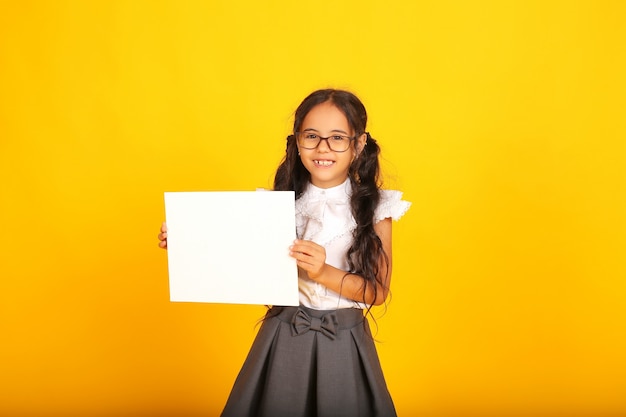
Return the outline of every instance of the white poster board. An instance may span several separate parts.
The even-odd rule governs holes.
[[[227,191],[223,192],[168,192],[164,193],[168,240],[168,264],[171,301],[298,306],[298,289],[297,268],[295,260],[289,256],[289,247],[296,237],[294,191]]]

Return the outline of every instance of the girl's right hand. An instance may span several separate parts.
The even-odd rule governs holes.
[[[167,227],[166,222],[163,222],[161,228],[161,232],[158,236],[159,241],[160,239],[159,246],[160,248],[167,249]]]

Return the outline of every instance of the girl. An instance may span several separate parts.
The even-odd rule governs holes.
[[[396,416],[395,409],[385,382],[371,334],[363,311],[384,303],[389,292],[392,262],[391,239],[391,219],[397,220],[408,210],[410,203],[401,200],[401,192],[379,189],[379,146],[366,130],[367,114],[364,106],[356,96],[347,91],[328,89],[313,92],[300,104],[295,114],[293,134],[287,137],[286,154],[275,175],[274,190],[295,190],[297,239],[289,249],[298,266],[300,307],[270,307],[233,387],[222,416],[227,417],[263,416],[272,417],[323,416]],[[165,223],[159,236],[161,247],[167,248],[167,231]]]

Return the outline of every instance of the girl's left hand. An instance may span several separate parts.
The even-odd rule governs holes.
[[[298,266],[307,272],[309,278],[316,280],[323,272],[326,266],[325,260],[326,260],[325,248],[311,241],[305,240],[295,240],[293,245],[289,247],[291,256],[296,259]]]

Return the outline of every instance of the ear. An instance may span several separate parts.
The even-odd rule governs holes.
[[[366,145],[367,139],[367,133],[364,133],[356,139],[356,154],[358,157],[363,150]]]
[[[297,140],[296,139],[294,134],[293,134],[288,137],[288,140],[293,140],[295,143],[297,151],[297,154],[300,155],[300,146]]]

